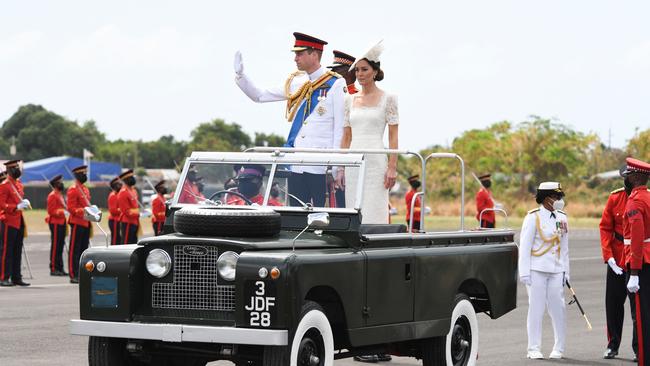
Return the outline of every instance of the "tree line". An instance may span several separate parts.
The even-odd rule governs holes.
[[[596,174],[619,169],[624,163],[626,157],[631,156],[650,162],[650,129],[631,131],[632,135],[624,148],[613,148],[606,145],[596,134],[579,132],[564,124],[537,116],[530,116],[527,120],[516,123],[505,121],[494,123],[485,128],[468,130],[453,140],[451,147],[432,146],[420,152],[424,156],[434,152],[455,152],[464,159],[466,166],[466,193],[478,191],[479,185],[470,174],[492,173],[494,195],[514,206],[524,200],[529,200],[539,183],[543,181],[559,181],[566,187],[569,197],[581,202],[600,204],[610,191],[623,185],[620,179],[599,179]],[[457,198],[460,194],[460,171],[458,162],[450,160],[438,160],[427,163],[427,195],[435,199]],[[400,169],[403,176],[420,170],[416,160],[401,158]]]
[[[193,151],[201,150],[222,151],[236,151],[253,146],[282,146],[285,142],[284,138],[275,134],[254,133],[253,137],[244,132],[241,126],[235,123],[227,123],[221,118],[199,124],[191,133],[189,141],[179,140],[172,135],[165,135],[153,141],[131,140],[118,139],[110,140],[98,129],[95,121],[91,120],[80,123],[50,111],[39,105],[29,104],[20,107],[9,119],[4,122],[0,130],[0,158],[11,159],[10,148],[13,143],[16,149],[16,157],[28,161],[63,155],[82,157],[83,149],[91,151],[96,160],[115,162],[127,167],[174,168],[179,164]]]
[[[479,188],[469,174],[493,173],[495,195],[509,197],[513,200],[529,197],[539,181],[559,181],[572,188],[573,195],[586,200],[592,197],[592,190],[597,188],[601,191],[620,186],[620,182],[605,181],[594,177],[597,173],[618,169],[628,155],[650,162],[650,129],[634,131],[625,148],[610,148],[596,134],[577,131],[565,124],[537,116],[532,116],[522,122],[501,121],[480,129],[472,129],[464,132],[453,140],[451,146],[431,146],[419,152],[424,156],[432,152],[454,152],[463,157],[467,168],[468,193]],[[274,134],[255,133],[252,137],[244,131],[240,125],[219,119],[201,123],[191,132],[189,141],[178,140],[173,135],[165,135],[153,141],[131,140],[108,140],[92,120],[79,123],[48,110],[39,105],[28,104],[20,107],[0,128],[0,157],[9,158],[10,146],[14,142],[18,158],[28,161],[62,155],[81,156],[84,148],[93,152],[97,160],[116,162],[128,167],[175,168],[193,151],[239,151],[252,146],[283,146],[285,138]],[[430,161],[427,167],[427,190],[432,197],[445,199],[458,198],[460,179],[458,164],[450,160]],[[419,161],[400,157],[399,169],[401,178],[420,172]]]

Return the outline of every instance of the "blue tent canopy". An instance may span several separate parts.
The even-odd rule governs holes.
[[[78,166],[83,165],[83,159],[64,156],[58,156],[24,163],[21,181],[25,183],[38,181],[43,182],[52,178],[62,173],[64,180],[70,180],[74,179],[71,170]],[[119,164],[103,162],[91,161],[88,180],[92,182],[103,181],[109,181],[116,176],[120,174],[122,170]]]

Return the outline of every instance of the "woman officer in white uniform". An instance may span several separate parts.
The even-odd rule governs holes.
[[[540,207],[529,211],[523,222],[520,239],[518,268],[521,282],[526,285],[529,298],[529,306],[527,319],[528,347],[527,357],[531,359],[544,359],[541,349],[542,321],[546,308],[553,322],[555,344],[548,358],[559,359],[563,357],[565,345],[566,323],[566,307],[564,299],[564,284],[569,278],[569,257],[567,216],[562,210],[564,206],[564,193],[559,182],[542,182],[537,189],[536,200]]]

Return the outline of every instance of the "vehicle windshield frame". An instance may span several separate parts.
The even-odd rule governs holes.
[[[358,181],[363,183],[365,170],[365,161],[362,154],[325,154],[303,153],[281,153],[277,152],[271,153],[247,152],[193,152],[185,162],[177,187],[183,187],[185,183],[190,166],[197,164],[257,164],[269,166],[269,174],[266,182],[272,182],[277,172],[277,167],[283,165],[350,167],[358,168]],[[358,184],[353,208],[310,207],[290,206],[269,206],[268,202],[271,191],[271,184],[267,183],[264,189],[264,199],[262,207],[269,208],[279,212],[323,212],[357,214],[361,211],[361,206],[363,191],[363,184]],[[181,193],[176,193],[170,203],[174,206],[181,206],[197,205],[193,203],[178,203]],[[227,207],[230,205],[223,204],[218,207]]]

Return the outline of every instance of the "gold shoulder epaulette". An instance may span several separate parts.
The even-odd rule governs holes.
[[[338,79],[338,78],[342,78],[343,77],[339,74],[330,70],[326,71],[326,73],[327,73]]]
[[[291,95],[290,88],[291,84],[294,78],[298,76],[304,75],[305,73],[304,71],[296,70],[289,75],[285,83],[285,94],[289,99]]]
[[[534,209],[533,209],[529,211],[528,210],[528,214],[531,214],[536,212],[540,210],[540,208],[536,208]]]
[[[623,187],[612,191],[611,192],[610,194],[613,194],[618,193],[625,190],[625,188]]]

